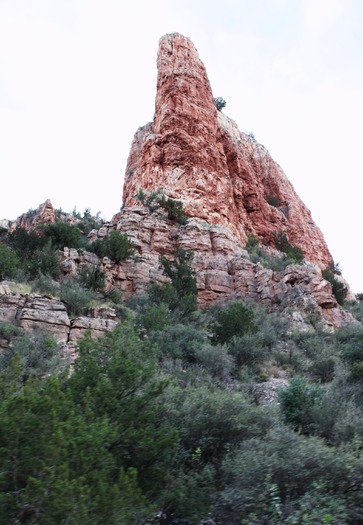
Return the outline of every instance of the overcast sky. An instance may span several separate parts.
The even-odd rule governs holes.
[[[130,145],[136,129],[153,118],[156,84],[156,57],[159,38],[166,33],[179,32],[191,38],[205,64],[215,97],[220,95],[228,102],[224,112],[237,122],[241,131],[252,132],[282,167],[324,234],[334,258],[341,266],[354,292],[363,291],[362,205],[363,201],[362,165],[363,79],[363,1],[357,0],[131,0],[0,0],[0,164],[1,186],[0,217],[12,219],[50,198],[54,205],[66,211],[90,209],[109,220],[122,204],[123,177]]]

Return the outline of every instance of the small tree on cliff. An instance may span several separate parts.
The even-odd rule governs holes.
[[[217,97],[214,99],[217,110],[220,111],[226,106],[226,101],[221,97]]]
[[[151,216],[156,210],[161,208],[167,212],[167,218],[172,221],[176,222],[181,225],[187,224],[187,217],[184,212],[183,207],[183,203],[180,201],[166,197],[162,189],[158,189],[148,194],[141,188],[138,191],[135,196],[139,201],[148,211]]]

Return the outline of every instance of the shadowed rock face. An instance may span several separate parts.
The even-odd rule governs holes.
[[[281,168],[272,158],[266,149],[252,137],[240,132],[236,124],[216,109],[207,73],[192,42],[178,33],[162,37],[160,41],[157,63],[158,67],[157,90],[154,121],[141,128],[136,132],[131,148],[126,171],[123,194],[124,204],[127,208],[136,204],[134,197],[140,187],[148,192],[161,187],[169,197],[183,201],[187,216],[206,220],[210,224],[223,224],[244,244],[250,232],[272,246],[274,233],[280,230],[285,232],[291,244],[299,246],[307,259],[325,266],[332,258],[321,232],[312,219],[310,212],[299,198]]]

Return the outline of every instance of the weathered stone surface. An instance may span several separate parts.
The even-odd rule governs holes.
[[[37,330],[41,330],[51,334],[58,342],[66,344],[64,351],[69,354],[69,349],[73,352],[79,339],[82,338],[86,330],[90,330],[91,336],[96,338],[104,334],[115,327],[118,322],[114,309],[109,307],[97,307],[90,309],[88,317],[83,317],[75,319],[70,319],[65,306],[61,301],[53,297],[34,294],[24,296],[17,294],[5,293],[1,293],[4,289],[8,292],[8,286],[0,284],[0,317],[0,322],[4,322],[11,323],[26,331]],[[73,252],[71,255],[79,258],[79,255]],[[0,347],[4,346],[6,342],[0,343]]]
[[[307,259],[325,266],[332,259],[321,232],[313,222],[310,212],[298,197],[279,165],[274,161],[266,149],[252,137],[240,132],[234,122],[216,109],[206,71],[191,41],[177,33],[161,38],[158,56],[158,76],[154,121],[136,132],[131,148],[125,175],[123,200],[126,208],[137,204],[134,197],[140,187],[149,192],[162,187],[168,196],[182,200],[188,216],[205,220],[209,224],[220,224],[228,227],[231,233],[245,244],[248,232],[253,234],[272,245],[274,233],[281,230],[286,233],[291,243],[301,248]],[[201,237],[202,232],[195,230],[197,240],[189,239],[191,249],[195,243],[208,249],[208,236]],[[135,243],[140,249],[145,238],[135,237]],[[213,250],[218,250],[218,239],[211,240]],[[122,221],[123,211],[113,219]],[[188,228],[196,228],[192,222]],[[100,237],[106,232],[100,231]]]
[[[2,322],[15,323],[19,313],[24,306],[25,302],[25,297],[21,296],[17,294],[13,294],[11,295],[7,294],[5,295],[0,295],[0,321]]]
[[[71,328],[69,336],[69,343],[73,343],[78,342],[84,336],[86,331],[90,331],[91,337],[95,339],[103,335],[108,331],[114,329],[118,323],[116,320],[100,318],[78,317],[71,320]]]
[[[60,301],[56,299],[37,295],[32,295],[26,298],[24,307],[20,311],[17,318],[18,325],[26,330],[30,330],[39,329],[52,334],[57,341],[67,343],[70,326],[70,321],[64,304]]]

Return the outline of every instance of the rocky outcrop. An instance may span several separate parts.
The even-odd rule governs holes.
[[[86,331],[90,331],[91,337],[96,338],[103,335],[108,331],[116,327],[117,323],[116,315],[113,309],[108,307],[98,308],[91,309],[87,317],[70,318],[65,307],[64,303],[54,297],[35,294],[25,295],[12,293],[8,285],[0,285],[0,322],[4,322],[13,324],[27,331],[39,330],[49,333],[55,338],[57,342],[66,345],[72,352],[80,339],[85,335]]]
[[[251,261],[240,240],[233,235],[228,227],[217,224],[209,224],[204,220],[195,218],[189,219],[186,225],[181,226],[167,220],[160,214],[149,215],[143,207],[125,208],[116,221],[106,224],[101,230],[92,232],[91,239],[104,236],[114,229],[127,234],[132,241],[137,251],[136,255],[119,264],[115,264],[107,258],[100,260],[93,254],[84,253],[80,255],[76,250],[64,250],[62,267],[69,272],[76,272],[84,264],[98,264],[106,274],[108,288],[116,287],[122,290],[125,300],[135,294],[144,294],[150,282],[162,282],[166,281],[159,259],[160,255],[172,258],[179,247],[195,252],[192,265],[196,273],[199,305],[203,308],[217,302],[224,302],[231,299],[250,299],[277,310],[292,320],[292,325],[304,330],[320,322],[327,327],[341,326],[352,321],[352,317],[339,307],[333,294],[331,284],[323,278],[319,265],[309,262],[299,265],[290,265],[282,271],[277,272]]]
[[[308,260],[325,266],[332,258],[321,232],[312,220],[311,213],[299,198],[282,170],[263,146],[257,143],[253,137],[240,132],[235,123],[216,109],[206,70],[190,40],[176,33],[161,38],[157,62],[158,68],[157,90],[154,120],[136,132],[131,148],[124,181],[123,200],[126,208],[136,204],[135,195],[140,187],[147,192],[162,188],[168,196],[182,201],[187,215],[192,218],[203,219],[210,224],[227,226],[235,237],[245,244],[248,234],[257,235],[260,240],[272,245],[274,234],[280,230],[285,232],[291,244],[298,246]]]
[[[39,224],[55,223],[56,219],[56,212],[51,202],[48,198],[44,203],[40,205],[36,210],[31,210],[23,214],[14,221],[11,225],[10,229],[10,233],[14,231],[18,227],[24,228],[28,231],[34,230]]]

